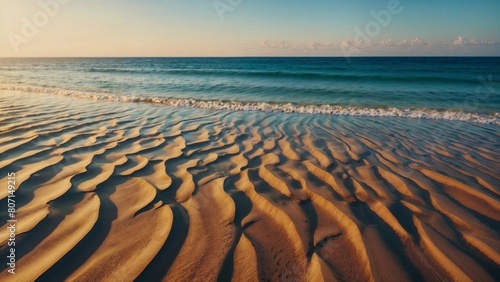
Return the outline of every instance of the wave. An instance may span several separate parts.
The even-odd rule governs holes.
[[[259,71],[232,69],[142,69],[138,68],[134,69],[128,68],[92,68],[94,67],[82,71],[101,73],[120,73],[143,74],[161,74],[182,75],[197,76],[195,75],[208,76],[215,76],[219,75],[228,76],[238,76],[257,77],[307,79],[326,79],[350,81],[364,81],[368,80],[381,81],[416,82],[425,82],[462,83],[466,84],[471,83],[477,83],[477,79],[436,76],[432,76],[419,74],[411,75],[387,75],[365,74],[352,74],[307,72],[272,71]]]
[[[166,107],[131,107],[127,104],[101,102],[92,108],[95,101],[10,91],[0,93],[0,170],[16,172],[17,194],[16,229],[24,246],[14,255],[26,270],[16,272],[16,281],[184,281],[188,276],[190,281],[344,281],[408,281],[415,277],[423,281],[497,281],[500,264],[498,226],[500,215],[498,128],[467,126],[454,127],[445,122],[427,123],[411,126],[393,119],[346,120],[342,122],[326,116],[233,115],[226,112],[176,111]],[[8,263],[0,266],[0,281],[13,281]],[[4,225],[0,230],[0,246],[7,245],[10,231]],[[7,189],[0,189],[0,200],[7,203],[9,194]],[[10,255],[9,248],[0,248],[0,258]],[[67,118],[70,113],[78,113],[77,119]]]
[[[491,124],[500,125],[500,113],[496,112],[488,115],[484,114],[473,113],[456,110],[439,110],[424,108],[415,108],[401,109],[393,107],[388,108],[377,107],[369,108],[365,107],[349,106],[330,104],[303,104],[276,102],[239,101],[221,100],[207,100],[188,98],[164,97],[149,97],[127,96],[105,93],[99,93],[65,90],[24,86],[0,86],[0,90],[24,91],[30,93],[41,93],[81,98],[115,102],[138,103],[148,103],[165,105],[171,107],[197,108],[201,109],[239,111],[249,111],[272,112],[307,114],[315,114],[345,116],[388,117],[397,117],[418,119],[450,120],[486,124]]]

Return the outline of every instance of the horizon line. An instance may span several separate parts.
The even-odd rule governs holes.
[[[353,58],[446,58],[444,57],[453,58],[478,58],[476,57],[493,58],[500,57],[500,55],[422,55],[408,56],[392,55],[376,56],[378,55],[370,56],[285,56],[247,56],[241,55],[243,56],[0,56],[0,59],[20,59],[27,58],[25,59],[33,58],[31,59],[40,58],[60,58],[58,59],[67,58],[67,59],[74,58],[89,58],[87,59],[96,58],[344,58],[348,59]]]

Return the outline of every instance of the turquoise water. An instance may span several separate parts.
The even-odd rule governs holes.
[[[237,110],[250,110],[296,112],[323,114],[385,116],[402,116],[416,118],[452,119],[488,123],[500,123],[500,97],[498,89],[500,85],[500,58],[441,58],[351,58],[350,62],[343,58],[46,58],[0,59],[0,84],[3,89],[24,90],[30,92],[46,92],[65,95],[132,102],[149,102],[177,106]]]

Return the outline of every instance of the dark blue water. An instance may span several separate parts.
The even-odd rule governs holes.
[[[453,58],[449,57],[411,58],[388,57],[384,58],[352,58],[349,62],[344,58],[55,58],[0,59],[0,84],[17,89],[36,88],[28,90],[37,92],[44,91],[75,92],[124,99],[135,97],[142,101],[156,102],[174,98],[180,99],[175,104],[185,105],[182,99],[194,99],[189,105],[224,103],[232,101],[258,109],[254,102],[266,102],[272,104],[272,109],[293,107],[294,111],[312,112],[313,107],[324,105],[348,111],[353,107],[366,110],[381,110],[418,111],[422,113],[450,111],[456,113],[476,113],[482,116],[498,117],[500,110],[500,58],[473,58],[467,57]],[[307,104],[307,111],[299,108]]]

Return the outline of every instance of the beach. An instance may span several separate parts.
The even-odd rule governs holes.
[[[189,1],[115,1],[27,0],[2,2],[0,13],[0,247],[0,282],[443,282],[500,282],[500,5],[500,1],[423,1],[401,0],[369,1],[255,1],[233,0]]]
[[[500,128],[495,120],[431,118],[279,112],[271,110],[206,108],[168,105],[146,101],[123,101],[17,90],[0,90],[0,184],[7,186],[8,173],[15,172],[16,226],[16,276],[11,275],[7,264],[0,265],[0,281],[13,281],[236,281],[496,281],[500,275]],[[2,187],[0,194],[1,204],[0,257],[8,256],[7,189]]]

